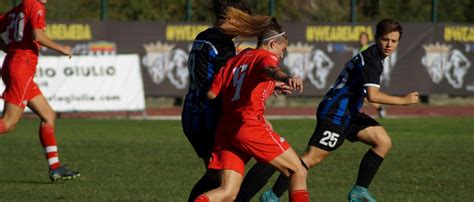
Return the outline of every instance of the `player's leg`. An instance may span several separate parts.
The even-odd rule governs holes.
[[[34,72],[31,72],[31,76],[20,71],[15,72],[11,72],[12,67],[18,70],[21,69],[27,69],[29,66],[25,66],[24,62],[19,60],[15,60],[14,58],[7,55],[2,66],[1,73],[2,80],[5,85],[5,89],[2,95],[5,102],[3,111],[2,116],[0,120],[0,135],[14,130],[17,123],[20,119],[25,107],[23,100],[24,97],[29,88],[30,83],[33,78]]]
[[[63,180],[68,180],[80,176],[79,172],[71,171],[61,165],[59,160],[58,151],[54,129],[55,124],[56,114],[51,107],[44,96],[41,94],[36,96],[28,102],[28,107],[39,116],[41,120],[39,130],[39,135],[40,141],[45,151],[50,171],[50,178],[52,181]]]
[[[364,156],[360,164],[359,172],[356,184],[363,187],[368,188],[371,182],[383,160],[391,148],[392,144],[390,136],[388,134],[382,126],[372,126],[360,131],[357,135],[357,139],[362,142],[372,146],[371,147]]]
[[[225,135],[234,134],[238,127],[235,127],[231,130],[224,129],[216,133],[216,141],[212,153],[212,158],[210,159],[208,169],[219,170],[220,186],[201,195],[195,201],[234,201],[236,198],[240,188],[245,172],[245,165],[251,157],[249,154],[239,149],[232,146],[232,144],[236,142],[234,139],[230,139]]]
[[[257,194],[259,190],[261,190],[276,171],[276,169],[271,165],[264,163],[256,162],[252,167],[246,174],[243,182],[236,200],[238,202],[247,202]],[[273,130],[273,126],[268,119],[264,119],[267,126],[270,130]],[[288,178],[284,177],[286,181],[286,179]],[[289,178],[287,181],[289,182]]]
[[[197,202],[220,201],[234,201],[239,191],[241,184],[243,180],[243,175],[237,171],[226,169],[220,171],[220,186],[216,189],[207,192],[197,197],[195,201]]]
[[[271,165],[263,163],[257,162],[252,167],[246,174],[242,184],[236,200],[234,201],[241,202],[247,202],[257,194],[259,190],[261,190],[276,171],[276,168]],[[286,176],[282,175],[287,181],[289,186],[289,180]],[[287,190],[287,185],[285,191]]]
[[[193,147],[197,155],[203,160],[203,164],[206,170],[206,171],[198,181],[194,185],[189,195],[188,200],[190,202],[194,201],[198,196],[208,191],[219,187],[220,184],[218,172],[215,170],[211,170],[207,169],[212,150],[214,143],[214,138],[215,128],[207,127],[201,127],[204,125],[211,124],[205,121],[212,121],[207,118],[208,117],[207,113],[195,113],[193,109],[185,106],[182,112],[182,123],[183,131],[188,140]],[[215,123],[217,121],[211,120]]]
[[[318,121],[317,125],[310,140],[309,140],[307,149],[301,158],[304,166],[305,166],[309,169],[317,165],[322,162],[325,158],[329,156],[332,151],[336,149],[343,144],[345,136],[341,131],[343,131],[344,127],[336,125],[329,121],[325,121],[321,120],[323,121]],[[284,176],[285,175],[280,175],[272,189],[267,191],[260,197],[260,201],[274,201],[282,196],[289,186],[289,179]]]
[[[290,193],[289,194],[290,201],[309,201],[309,194],[307,190],[306,180],[307,174],[307,170],[303,164],[301,160],[293,149],[289,147],[289,149],[269,163],[290,179],[289,188]]]
[[[24,110],[23,108],[13,104],[6,102],[5,101],[2,117],[0,120],[0,134],[4,134],[8,132],[13,131],[15,128],[17,123],[20,119]]]
[[[356,184],[355,185],[349,194],[349,200],[357,201],[357,198],[364,198],[364,200],[375,201],[375,200],[368,190],[370,184],[377,172],[385,157],[391,148],[392,144],[390,137],[383,127],[381,126],[374,120],[364,114],[354,119],[354,123],[351,123],[351,128],[348,136],[353,137],[356,133],[355,139],[371,146],[362,159],[360,163]]]
[[[327,151],[311,145],[308,145],[308,147],[304,154],[301,156],[301,160],[302,160],[304,164],[302,165],[304,166],[308,169],[313,167],[317,165],[323,161],[326,157],[330,155],[330,151]],[[271,190],[266,191],[260,198],[261,201],[274,201],[278,198],[282,198],[280,197],[288,190],[289,186],[290,179],[281,173],[273,186]]]
[[[307,171],[302,164],[302,162],[299,157],[286,140],[270,129],[262,117],[258,117],[258,120],[246,121],[242,127],[238,130],[238,134],[234,136],[236,141],[232,141],[232,146],[250,155],[260,162],[270,164],[286,176],[290,177],[290,182],[289,186],[291,199],[297,199],[297,201],[304,201],[309,200],[309,195],[306,189],[306,179]]]
[[[206,192],[210,190],[212,190],[218,188],[220,184],[219,179],[219,174],[217,170],[207,169],[207,165],[209,161],[209,158],[204,159],[203,157],[204,164],[206,167],[206,171],[205,173],[198,181],[193,187],[188,198],[188,202],[190,202],[194,201],[197,197]]]

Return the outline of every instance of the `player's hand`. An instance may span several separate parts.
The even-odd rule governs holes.
[[[66,56],[69,56],[70,59],[72,56],[72,48],[69,46],[63,46],[63,47],[60,52],[62,52],[60,53]]]
[[[284,82],[276,81],[275,83],[275,87],[273,93],[275,97],[279,97],[279,94],[287,95],[291,94],[293,89],[288,85],[287,86]]]
[[[406,105],[416,104],[419,103],[419,93],[417,92],[413,92],[408,94],[404,97],[405,102],[405,106]]]
[[[285,83],[293,89],[300,92],[300,93],[303,92],[303,82],[300,78],[296,77],[289,77],[285,79]]]

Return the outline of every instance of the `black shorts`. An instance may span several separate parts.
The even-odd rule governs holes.
[[[340,146],[341,146],[346,138],[352,142],[357,141],[357,134],[362,130],[368,127],[373,126],[379,126],[380,124],[369,116],[363,113],[360,113],[356,116],[351,118],[349,125],[339,125],[335,124],[329,120],[318,120],[317,125],[313,134],[309,141],[308,145],[314,146],[327,151],[332,151],[336,150]]]
[[[213,145],[214,147],[215,132],[219,118],[220,114],[220,110],[211,110],[209,109],[198,112],[194,111],[192,108],[184,107],[182,113],[181,119],[182,123],[183,131],[185,135],[193,147],[197,155],[201,158],[205,159],[209,159],[212,153]]]

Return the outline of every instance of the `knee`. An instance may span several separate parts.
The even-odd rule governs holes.
[[[16,128],[16,124],[12,124],[14,125],[6,125],[4,130],[2,130],[1,129],[0,134],[3,134],[11,132],[15,130]]]
[[[290,175],[293,175],[298,178],[306,178],[307,176],[308,170],[301,164],[302,165],[297,165],[291,170],[294,172],[290,172]]]
[[[324,160],[326,156],[324,155],[315,154],[314,152],[309,152],[302,156],[302,160],[305,162],[309,169],[319,164]]]
[[[391,139],[388,134],[384,133],[383,135],[380,135],[380,137],[376,139],[375,146],[376,147],[383,152],[386,153],[392,148],[392,143]]]
[[[6,127],[7,130],[5,131],[9,132],[14,131],[16,128],[16,124],[12,124],[12,125]]]
[[[309,168],[313,167],[319,164],[323,161],[324,158],[317,156],[316,157],[308,158],[309,159],[304,159],[304,160],[306,164]]]
[[[392,145],[392,143],[391,139],[387,134],[386,136],[380,139],[378,143],[379,146],[387,150],[387,151],[391,149]]]
[[[2,134],[7,133],[13,131],[16,129],[16,124],[15,122],[11,122],[6,120],[5,121],[4,129],[0,131],[0,133],[4,133]]]
[[[51,112],[47,114],[42,121],[49,124],[54,125],[55,119],[56,121],[57,114],[55,112]]]

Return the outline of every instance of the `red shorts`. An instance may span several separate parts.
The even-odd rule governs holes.
[[[42,94],[40,90],[34,81],[34,77],[36,69],[37,61],[37,56],[33,55],[23,54],[13,54],[6,57],[2,67],[2,79],[5,85],[5,89],[1,97],[7,102],[18,106],[22,108],[25,108],[28,101],[29,101],[35,97]]]
[[[251,120],[238,123],[232,123],[221,121],[217,129],[215,143],[208,168],[221,170],[224,169],[233,170],[243,175],[245,172],[245,165],[252,156],[258,161],[264,163],[268,163],[285,152],[291,147],[287,141],[269,128],[263,119],[261,120]]]

